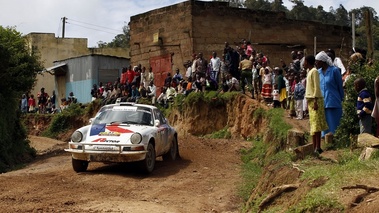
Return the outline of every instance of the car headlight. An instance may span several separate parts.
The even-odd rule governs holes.
[[[72,134],[71,139],[73,142],[81,142],[83,138],[83,135],[80,131],[76,131]]]
[[[142,140],[142,135],[139,133],[135,133],[131,135],[130,140],[132,144],[139,144]]]

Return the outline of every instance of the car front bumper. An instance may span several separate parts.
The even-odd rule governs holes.
[[[71,153],[73,159],[88,161],[97,162],[131,162],[143,160],[145,159],[147,151],[145,149],[143,145],[137,144],[139,145],[111,144],[106,143],[102,144],[97,143],[96,145],[83,143],[79,143],[69,142],[69,148],[64,150]],[[95,150],[99,147],[103,148],[107,150]]]

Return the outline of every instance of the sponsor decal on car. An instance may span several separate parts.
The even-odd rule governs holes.
[[[108,140],[105,138],[99,138],[92,141],[93,142],[98,142],[113,143],[118,143],[121,141],[119,140]]]
[[[101,132],[100,131],[99,136],[119,136],[122,134],[118,132]]]

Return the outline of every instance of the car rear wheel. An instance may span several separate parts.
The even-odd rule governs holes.
[[[169,152],[168,152],[162,156],[164,161],[173,161],[177,159],[178,155],[178,145],[176,137],[174,137],[174,138],[171,145]]]
[[[152,143],[149,143],[147,147],[147,151],[146,156],[144,160],[140,161],[140,166],[139,164],[140,169],[142,172],[147,174],[152,172],[153,171],[155,166],[156,156],[155,149]]]
[[[83,172],[87,170],[88,166],[88,161],[79,160],[72,158],[72,165],[75,172]]]

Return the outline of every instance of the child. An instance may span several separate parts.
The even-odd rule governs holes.
[[[281,107],[280,100],[279,102],[280,96],[279,98],[280,93],[278,89],[278,85],[276,84],[274,84],[274,88],[272,93],[273,99],[273,107],[275,108],[279,108]]]
[[[28,100],[28,104],[29,108],[28,112],[30,113],[34,113],[35,112],[36,102],[36,101],[33,94],[32,93]]]
[[[296,111],[296,119],[301,120],[303,119],[303,102],[305,93],[305,89],[303,85],[300,81],[300,79],[298,75],[297,74],[294,78],[296,83],[294,90],[295,109]]]
[[[363,78],[359,78],[354,81],[354,85],[355,89],[359,94],[358,93],[357,108],[357,114],[359,119],[360,133],[367,133],[371,134],[371,124],[372,122],[371,113],[373,109],[373,105],[371,99],[371,94],[367,91],[366,84],[365,80]]]
[[[302,72],[301,70],[300,76],[300,80],[304,87],[305,89],[306,87],[306,80],[307,74],[305,70],[303,70]],[[307,100],[308,99],[304,98],[303,103],[303,113],[304,117],[303,115],[304,118],[308,117],[308,107]]]
[[[271,68],[267,66],[268,67],[265,67],[263,79],[263,83],[261,95],[264,99],[266,102],[270,102],[272,98],[272,77]]]

